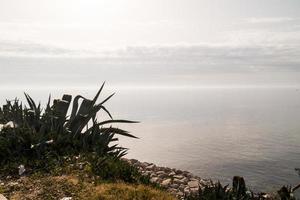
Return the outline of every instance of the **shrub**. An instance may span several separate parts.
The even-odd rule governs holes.
[[[237,199],[241,200],[260,199],[260,197],[255,198],[253,193],[247,190],[243,177],[235,176],[234,178],[233,176],[233,181],[232,188],[229,188],[228,185],[224,186],[219,182],[215,183],[211,182],[211,184],[207,185],[203,188],[199,188],[199,192],[196,194],[192,194],[186,197],[186,199],[191,200],[233,200]]]
[[[110,157],[109,157],[104,160],[100,158],[96,159],[89,159],[90,161],[92,172],[100,177],[105,180],[114,181],[120,180],[129,183],[140,183],[149,185],[150,184],[150,177],[142,175],[135,166],[134,166],[123,160]]]
[[[116,135],[121,135],[134,138],[137,138],[124,130],[112,127],[112,123],[137,123],[134,121],[113,119],[111,115],[104,105],[114,94],[109,96],[101,102],[97,104],[97,100],[105,84],[103,84],[93,99],[88,99],[82,96],[78,95],[72,100],[72,95],[63,95],[62,99],[55,99],[51,105],[50,101],[50,97],[44,110],[39,103],[38,106],[29,95],[25,93],[28,106],[24,105],[17,99],[11,101],[7,101],[0,110],[0,165],[3,166],[7,165],[24,164],[39,166],[45,166],[52,159],[60,160],[64,157],[82,154],[92,154],[98,157],[107,157],[120,158],[126,154],[127,149],[121,147],[116,144],[117,139]],[[101,111],[105,112],[110,118],[109,120],[97,121],[97,114]],[[80,99],[83,102],[79,103]],[[68,114],[69,107],[71,108]]]

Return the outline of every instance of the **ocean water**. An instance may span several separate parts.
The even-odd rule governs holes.
[[[300,178],[294,170],[295,167],[300,167],[300,90],[296,88],[204,88],[146,88],[138,87],[134,88],[117,87],[106,89],[103,98],[113,91],[117,94],[107,103],[107,107],[115,118],[138,120],[140,124],[119,124],[115,126],[128,130],[141,139],[120,138],[120,145],[130,149],[127,157],[155,163],[159,165],[172,167],[190,171],[201,177],[219,180],[225,184],[229,184],[234,175],[239,175],[244,177],[248,186],[255,190],[265,190],[270,191],[278,188],[283,185],[294,185],[300,182]],[[96,92],[96,88],[83,88],[77,89],[63,88],[41,89],[30,88],[26,91],[35,99],[45,103],[50,92],[53,97],[59,97],[64,93],[81,94],[91,98]],[[23,100],[22,90],[16,88],[12,89],[2,89],[0,99],[1,105],[6,98],[11,99],[16,96]]]

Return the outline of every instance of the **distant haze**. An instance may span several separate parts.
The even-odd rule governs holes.
[[[154,0],[150,1],[130,0],[114,0],[108,1],[92,0],[88,1],[82,0],[29,0],[25,1],[7,0],[0,0],[0,88],[12,87],[53,86],[94,86],[105,80],[114,85],[130,86],[163,87],[242,86],[264,86],[297,87],[300,83],[300,2],[296,0],[268,0],[264,1],[258,0],[247,1],[231,0],[226,1],[208,0]]]

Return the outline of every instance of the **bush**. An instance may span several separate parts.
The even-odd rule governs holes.
[[[79,95],[75,96],[73,100],[71,95],[63,95],[62,99],[55,99],[51,105],[50,101],[50,97],[44,110],[39,103],[38,106],[29,95],[25,93],[28,106],[22,104],[19,100],[7,101],[0,110],[0,165],[3,171],[4,166],[14,166],[18,164],[23,164],[35,167],[45,167],[51,164],[53,159],[59,162],[63,157],[84,154],[92,154],[100,158],[108,157],[119,158],[126,154],[127,149],[120,147],[115,142],[119,140],[115,135],[121,135],[134,138],[137,138],[124,130],[112,127],[112,123],[137,123],[133,121],[113,119],[111,115],[104,105],[114,94],[110,95],[100,103],[96,103],[99,96],[103,88],[103,84],[93,99],[88,99]],[[104,111],[111,119],[98,122],[97,115],[100,111]],[[78,100],[82,100],[81,104]],[[70,112],[68,112],[70,106]]]
[[[134,166],[123,160],[110,157],[104,160],[102,158],[94,159],[90,159],[91,165],[91,169],[93,173],[94,174],[99,176],[103,179],[106,180],[115,181],[120,180],[129,183],[135,183],[150,184],[150,177],[142,175],[135,166]]]
[[[228,185],[224,186],[219,182],[215,183],[211,182],[211,184],[206,186],[203,188],[199,188],[199,193],[195,194],[192,194],[186,197],[186,199],[191,200],[243,200],[258,199],[262,199],[258,196],[259,197],[254,197],[254,194],[250,191],[247,190],[243,177],[235,176],[234,178],[233,176],[233,181],[232,188],[229,188]]]

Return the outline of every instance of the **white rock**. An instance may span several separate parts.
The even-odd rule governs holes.
[[[7,199],[4,195],[0,194],[0,200],[7,200]]]
[[[24,165],[21,164],[18,168],[19,168],[19,172],[18,170],[19,176],[23,175],[26,170],[24,166]]]
[[[184,189],[184,193],[187,194],[191,193],[190,192],[190,188],[189,187],[185,187]]]
[[[171,179],[165,179],[167,180],[163,180],[161,184],[163,187],[166,187],[170,185],[172,181]]]
[[[193,180],[188,182],[188,186],[191,188],[198,188],[199,186],[199,181],[197,180]]]
[[[191,192],[191,193],[196,194],[198,192],[198,188],[194,187],[196,188],[190,188]]]
[[[158,175],[165,174],[165,172],[163,171],[157,171],[156,174]]]
[[[6,123],[3,127],[4,128],[13,128],[18,127],[18,125],[12,121],[10,121]]]
[[[177,179],[183,179],[185,177],[181,175],[174,175],[173,177]]]
[[[72,197],[64,197],[59,200],[72,200]]]
[[[183,196],[184,194],[184,193],[180,191],[175,194],[178,196]]]
[[[155,166],[156,165],[152,164],[148,166],[144,169],[148,170],[152,170]]]
[[[173,176],[177,174],[173,171],[169,173],[169,176]]]
[[[159,179],[158,177],[152,177],[150,180],[150,182],[155,183],[156,183],[160,180]]]
[[[179,184],[183,184],[186,183],[182,180],[180,179],[176,179],[176,178],[172,181],[175,183]]]

